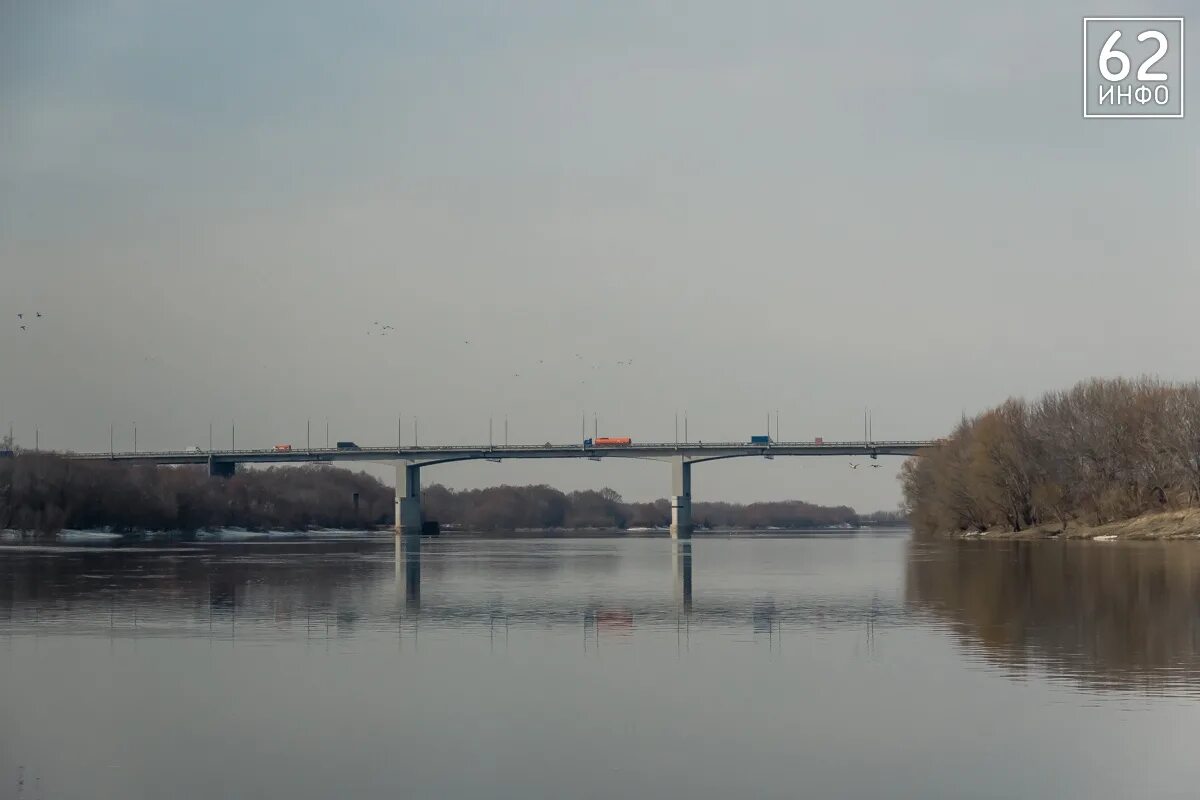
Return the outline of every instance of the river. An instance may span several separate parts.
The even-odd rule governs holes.
[[[1200,773],[1200,545],[1186,543],[914,542],[902,531],[700,537],[681,545],[664,538],[435,538],[397,552],[391,536],[276,537],[262,541],[0,547],[0,798],[404,798],[814,797],[829,798],[1193,797]]]

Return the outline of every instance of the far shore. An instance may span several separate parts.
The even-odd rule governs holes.
[[[1063,524],[1055,523],[1037,526],[1020,531],[998,530],[959,532],[952,534],[952,538],[966,539],[1021,540],[1042,540],[1046,539],[1107,541],[1188,540],[1200,539],[1200,509],[1185,509],[1174,511],[1145,514],[1134,518],[1098,525],[1089,525],[1073,522],[1064,529]]]

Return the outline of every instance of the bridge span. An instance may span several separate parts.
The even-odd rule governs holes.
[[[938,445],[937,441],[909,440],[901,441],[781,442],[734,442],[634,443],[619,445],[592,444],[588,441],[572,444],[458,446],[358,447],[286,449],[199,450],[140,452],[61,453],[64,458],[80,461],[116,462],[158,466],[181,465],[206,465],[211,476],[232,477],[238,464],[276,464],[356,462],[386,463],[396,468],[395,526],[397,535],[419,535],[422,529],[421,494],[421,468],[440,464],[476,460],[499,462],[509,459],[584,458],[594,460],[609,458],[630,458],[661,461],[672,466],[671,519],[670,531],[673,538],[688,538],[692,532],[691,467],[696,464],[729,458],[792,456],[831,456],[875,458],[882,456],[911,456]]]

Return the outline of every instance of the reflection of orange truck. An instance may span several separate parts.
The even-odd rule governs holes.
[[[597,629],[613,631],[630,631],[633,627],[633,616],[631,611],[623,609],[615,609],[611,610],[597,610],[595,617]]]
[[[274,452],[289,452],[292,450],[292,446],[289,444],[278,444],[273,447]]]

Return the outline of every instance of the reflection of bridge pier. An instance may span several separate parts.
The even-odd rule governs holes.
[[[675,600],[685,612],[690,612],[692,607],[692,542],[687,540],[681,541],[672,541]]]
[[[395,577],[397,597],[403,596],[406,605],[415,608],[420,608],[421,576],[421,539],[419,535],[413,535],[396,533],[395,538]]]

